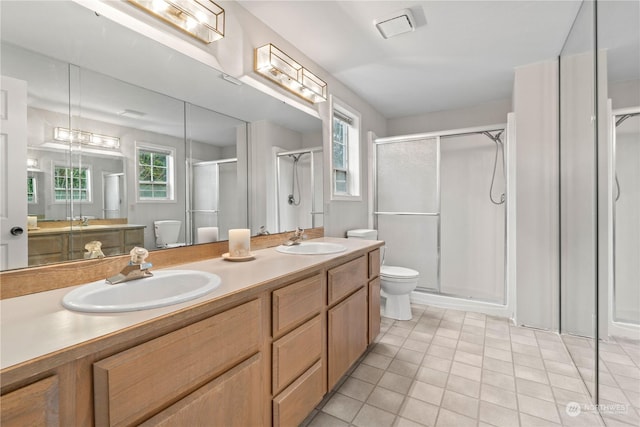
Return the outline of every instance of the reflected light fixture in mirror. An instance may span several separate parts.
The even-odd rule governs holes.
[[[319,78],[272,44],[268,44],[255,49],[255,71],[280,85],[300,97],[312,103],[317,103],[326,101],[327,97],[327,84]]]
[[[173,25],[179,29],[200,40],[206,43],[210,43],[223,38],[225,22],[224,9],[212,1],[208,0],[129,0],[129,2],[149,13]]]
[[[120,139],[116,137],[92,133],[80,130],[72,130],[60,127],[56,127],[54,130],[54,139],[58,141],[69,142],[74,142],[87,145],[96,146],[104,148],[117,149],[120,147]]]

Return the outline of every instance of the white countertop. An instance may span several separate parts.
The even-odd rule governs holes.
[[[348,250],[342,253],[322,255],[292,255],[279,253],[273,248],[254,251],[255,260],[247,262],[231,262],[218,258],[175,266],[171,269],[188,269],[204,271],[219,275],[222,280],[221,285],[212,292],[200,298],[182,303],[160,308],[124,313],[83,313],[67,310],[61,304],[62,297],[77,286],[6,299],[0,301],[0,369],[4,369],[27,361],[108,335],[121,330],[183,309],[219,299],[224,297],[303,270],[319,266],[325,262],[374,245],[380,242],[367,240],[332,238],[327,237],[313,240],[344,244]],[[153,263],[153,253],[148,260]]]

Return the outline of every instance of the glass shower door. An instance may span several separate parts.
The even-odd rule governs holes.
[[[440,222],[439,189],[439,137],[414,140],[408,139],[377,143],[375,147],[376,165],[375,177],[376,193],[375,220],[380,239],[386,241],[386,250],[384,256],[384,263],[414,269],[420,273],[418,289],[433,291],[439,291],[439,234]]]

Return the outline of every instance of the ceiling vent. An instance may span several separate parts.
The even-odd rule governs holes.
[[[380,19],[377,19],[373,22],[383,38],[387,39],[407,32],[411,32],[415,30],[415,22],[412,14],[409,9],[404,9]]]

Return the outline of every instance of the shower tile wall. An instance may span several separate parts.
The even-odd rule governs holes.
[[[482,133],[441,138],[441,293],[504,304],[505,244],[505,204],[493,204],[490,199],[490,193],[494,164],[495,162],[495,178],[491,196],[495,202],[499,202],[505,189],[502,149],[499,148],[496,158],[495,143]]]

